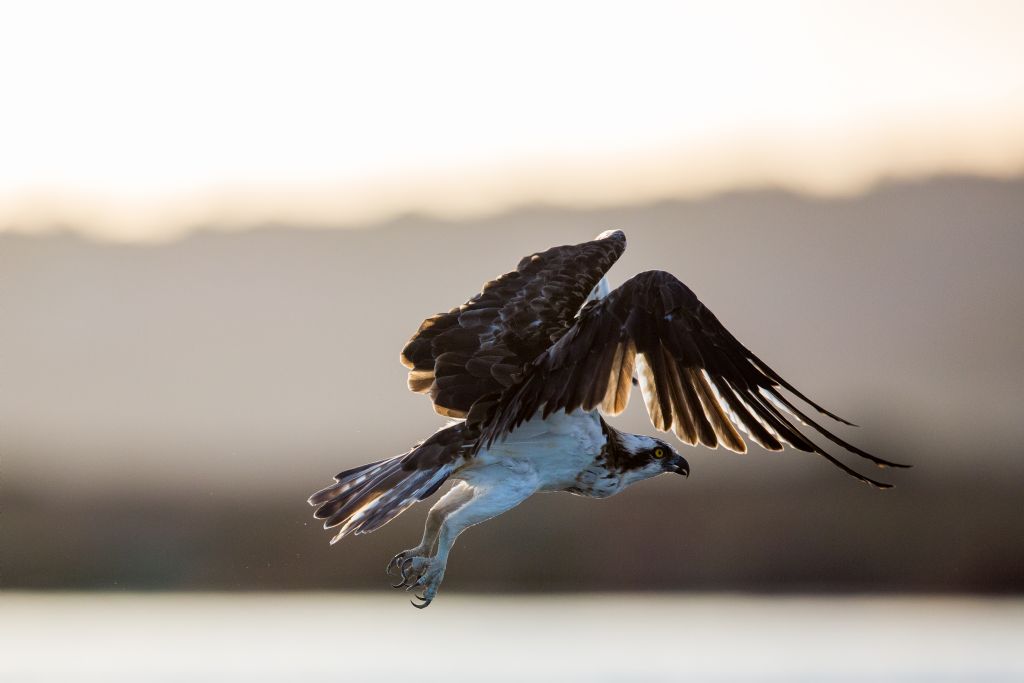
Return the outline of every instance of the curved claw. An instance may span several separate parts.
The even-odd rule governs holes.
[[[407,575],[408,570],[411,566],[412,560],[407,558],[402,560],[398,563],[395,564],[400,573],[400,581],[396,584],[392,584],[392,588],[403,588],[408,582],[409,578]]]
[[[386,573],[391,577],[393,569],[397,569],[399,580],[397,584],[391,584],[391,588],[399,588],[402,586],[406,585],[406,572],[403,568],[404,560],[399,560],[401,553],[399,553],[390,559],[392,560],[387,563],[387,569]]]
[[[415,573],[411,575],[409,573],[415,566],[415,558],[405,558],[398,566],[400,573],[401,580],[397,583],[392,585],[393,588],[404,588],[408,591],[416,587],[426,585],[426,575],[422,573]]]
[[[417,604],[414,600],[410,600],[410,602],[415,608],[419,609],[423,609],[429,606],[432,602],[432,598],[428,598],[424,596],[414,595],[415,598],[421,601],[421,604]]]

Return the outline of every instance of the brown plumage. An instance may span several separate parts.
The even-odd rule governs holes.
[[[741,432],[766,449],[778,451],[786,445],[820,455],[855,478],[883,488],[889,486],[858,473],[812,442],[793,422],[806,425],[831,442],[879,466],[905,467],[867,453],[843,440],[812,419],[783,394],[783,388],[829,418],[850,424],[811,401],[739,342],[683,283],[667,272],[650,271],[636,275],[603,298],[580,306],[625,249],[625,235],[616,230],[587,243],[555,247],[521,259],[517,269],[485,284],[482,291],[460,307],[427,318],[403,349],[401,360],[409,369],[408,386],[414,392],[429,393],[437,413],[464,420],[434,434],[402,455],[337,475],[336,483],[311,498],[327,527],[342,526],[341,535],[372,531],[438,488],[454,463],[464,461],[540,412],[544,418],[557,411],[596,410],[615,416],[627,407],[636,374],[654,428],[673,432],[683,443],[744,452],[748,449]],[[352,514],[378,500],[389,503],[355,520]]]
[[[402,351],[401,360],[410,369],[408,383],[412,392],[429,393],[438,414],[463,419],[478,400],[490,394],[498,393],[515,384],[529,363],[546,350],[572,326],[576,314],[590,292],[625,249],[625,235],[617,230],[604,238],[577,245],[558,246],[523,258],[515,270],[485,284],[481,292],[461,306],[426,319]]]
[[[629,370],[635,365],[652,424],[661,431],[673,431],[682,442],[746,452],[740,429],[767,450],[781,450],[784,444],[821,455],[848,474],[879,487],[889,486],[856,472],[821,449],[798,430],[791,420],[810,426],[824,438],[879,466],[905,467],[857,449],[812,420],[780,392],[784,388],[821,413],[842,422],[850,424],[812,402],[734,338],[688,287],[667,272],[651,270],[633,277],[602,300],[590,302],[567,332],[532,362],[519,383],[506,389],[494,403],[482,432],[485,446],[519,426],[537,412],[592,410],[599,408],[612,416],[625,408],[630,393]]]
[[[829,441],[879,466],[900,466],[856,448],[815,422],[797,404],[798,399],[830,418],[843,421],[812,402],[734,338],[684,283],[660,270],[638,274],[610,293],[597,285],[625,248],[625,236],[616,230],[582,244],[557,247],[524,258],[515,270],[485,284],[481,292],[460,307],[427,318],[402,352],[411,391],[428,394],[437,413],[458,419],[405,453],[338,474],[333,483],[308,499],[326,528],[337,529],[333,540],[377,529],[452,479],[456,484],[431,508],[420,544],[396,555],[387,566],[401,575],[395,588],[422,588],[420,608],[430,605],[440,586],[454,539],[465,529],[507,511],[538,491],[564,491],[596,498],[611,496],[636,482],[666,473],[689,475],[687,460],[663,440],[616,430],[594,411],[615,415],[626,409],[636,376],[654,428],[672,432],[684,443],[743,452],[748,448],[741,431],[769,451],[787,446],[818,454],[857,479],[881,487],[889,487],[855,471],[812,442],[796,425],[804,425]]]
[[[540,410],[545,417],[557,410],[595,409],[614,416],[626,409],[636,374],[654,428],[673,432],[683,443],[747,452],[742,432],[767,450],[782,450],[784,445],[819,454],[851,476],[880,487],[889,486],[852,470],[804,436],[791,420],[809,426],[830,441],[879,466],[903,467],[850,445],[808,417],[780,393],[783,388],[829,418],[850,424],[807,398],[733,337],[687,286],[665,271],[649,271],[633,277],[607,296],[580,309],[587,296],[625,249],[625,235],[618,230],[586,243],[556,247],[522,258],[517,269],[485,284],[481,292],[460,307],[427,318],[403,350],[401,360],[409,369],[409,389],[430,395],[438,414],[466,419],[463,437],[471,441],[482,435],[473,452],[514,429]],[[433,467],[453,456],[454,451],[430,449],[407,461]]]

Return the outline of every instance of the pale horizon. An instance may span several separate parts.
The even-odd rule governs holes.
[[[528,5],[500,15],[469,3],[381,8],[324,4],[253,8],[245,4],[137,6],[129,3],[32,5],[12,11],[0,59],[12,92],[0,132],[0,231],[37,232],[66,229],[114,241],[162,241],[200,227],[232,230],[267,223],[341,227],[377,222],[409,212],[464,219],[535,203],[591,208],[765,187],[829,196],[854,194],[882,181],[961,173],[1008,179],[1024,172],[1024,60],[1016,29],[1024,23],[1024,4],[1009,2],[917,3],[646,4],[624,12],[563,3],[550,10]]]
[[[0,4],[0,330],[0,643],[0,680],[261,683],[340,676],[355,681],[734,681],[1024,681],[1024,517],[1021,513],[1024,427],[1024,0],[688,0],[630,3],[298,0],[40,0]],[[557,351],[633,333],[642,354],[663,349],[690,372],[705,366],[742,395],[761,374],[792,400],[767,403],[766,430],[792,412],[795,431],[776,452],[749,438],[746,452],[690,445],[654,425],[640,390],[607,424],[619,432],[662,439],[687,461],[688,476],[654,476],[602,500],[548,491],[460,534],[435,605],[421,612],[384,572],[391,558],[410,556],[469,464],[381,529],[333,542],[307,499],[360,466],[402,458],[451,422],[410,389],[403,351],[430,321],[475,301],[507,323],[514,337],[570,299],[597,266],[609,284],[609,305],[585,310],[538,346],[505,339],[529,369]],[[606,229],[622,229],[629,246],[609,259],[566,258],[539,270],[530,256],[591,242]],[[492,358],[493,328],[476,341],[472,320],[433,337],[443,366],[471,347]],[[589,446],[559,437],[527,454],[541,471],[588,459]],[[574,378],[596,372],[593,353],[567,358]],[[837,463],[892,486],[883,492],[839,470]],[[911,466],[876,470],[863,456]],[[578,478],[610,464],[599,453]]]

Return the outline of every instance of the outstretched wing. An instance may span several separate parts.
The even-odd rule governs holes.
[[[556,410],[599,409],[611,415],[620,413],[628,403],[635,368],[652,423],[661,431],[672,430],[682,442],[715,447],[720,444],[733,451],[746,452],[742,431],[767,450],[782,450],[784,444],[820,455],[850,475],[880,487],[888,486],[855,472],[816,445],[796,428],[792,420],[808,425],[830,441],[878,465],[902,467],[854,447],[809,418],[781,390],[787,390],[823,414],[841,422],[848,423],[809,400],[737,340],[683,283],[667,272],[653,271],[638,274],[601,300],[587,304],[574,327],[532,363],[522,382],[504,393],[483,430],[483,443],[488,444],[521,424],[543,407],[545,417]]]
[[[524,369],[570,328],[587,296],[625,249],[626,239],[621,231],[605,232],[591,242],[556,247],[523,258],[515,270],[485,284],[482,291],[463,305],[425,320],[403,350],[401,360],[409,369],[408,384],[411,391],[429,394],[438,413],[451,417],[465,418],[474,404],[484,396],[495,396],[520,380]]]

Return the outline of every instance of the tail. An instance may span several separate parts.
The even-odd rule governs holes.
[[[351,533],[360,534],[369,533],[381,527],[415,504],[435,493],[459,464],[458,453],[453,453],[448,449],[439,449],[438,437],[455,428],[449,428],[439,432],[423,443],[406,453],[339,473],[335,478],[336,482],[311,496],[307,501],[317,508],[314,517],[325,520],[324,529],[340,528],[332,539],[332,545]],[[436,457],[446,450],[451,457]],[[444,441],[453,441],[451,433]]]

